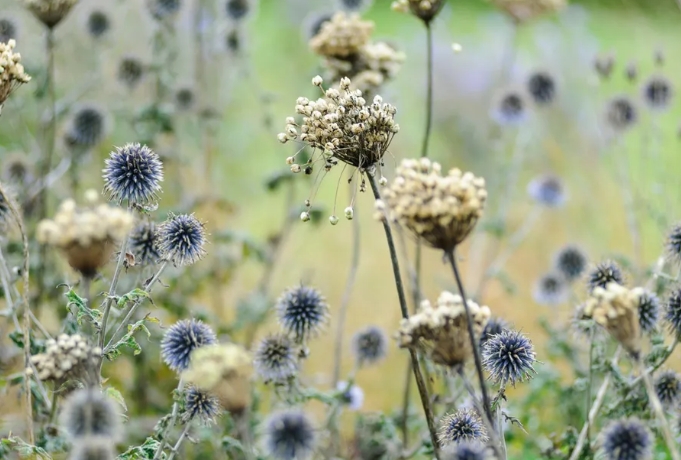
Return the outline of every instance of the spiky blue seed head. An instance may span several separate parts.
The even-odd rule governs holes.
[[[522,382],[531,378],[536,372],[533,366],[536,361],[536,355],[531,340],[516,330],[504,330],[499,334],[492,337],[486,342],[483,348],[483,365],[490,374],[490,378],[496,383],[504,385],[510,382],[514,387],[517,382]]]
[[[171,369],[178,373],[187,369],[189,365],[191,352],[202,346],[211,345],[216,343],[216,336],[212,329],[206,324],[199,320],[191,319],[179,321],[169,328],[166,332],[161,343],[161,354],[164,361]]]
[[[69,456],[69,460],[115,460],[114,446],[111,438],[103,436],[88,436],[86,437],[73,440],[73,445]]]
[[[109,438],[113,440],[119,440],[121,433],[121,418],[114,402],[95,388],[86,388],[75,391],[65,400],[61,416],[61,424],[71,440],[76,440],[91,436]]]
[[[493,460],[494,458],[491,454],[489,449],[482,442],[476,441],[463,441],[463,442],[447,445],[442,451],[442,460]]]
[[[681,224],[677,224],[670,230],[667,236],[666,244],[666,248],[668,257],[677,263],[681,263]]]
[[[181,7],[181,0],[148,0],[148,4],[149,10],[151,14],[156,20],[161,21],[174,17],[179,11]]]
[[[556,270],[568,281],[572,281],[582,276],[586,269],[587,265],[587,255],[577,246],[570,245],[561,249],[556,255],[554,265]]]
[[[313,288],[301,285],[287,290],[281,295],[277,302],[276,307],[279,321],[282,326],[288,333],[292,334],[296,341],[300,342],[317,335],[320,331],[327,320],[329,308],[324,298],[319,291]]]
[[[639,296],[638,308],[639,324],[642,331],[648,333],[654,331],[659,320],[660,314],[660,301],[657,295],[652,292],[646,290]]]
[[[531,199],[541,205],[551,208],[556,208],[562,206],[566,201],[566,194],[562,180],[555,175],[547,174],[535,178],[527,185],[527,192]]]
[[[601,443],[603,452],[607,460],[646,460],[651,458],[654,440],[651,432],[642,422],[635,418],[630,418],[612,422],[601,434]]]
[[[623,285],[624,283],[624,276],[622,271],[618,264],[613,261],[606,260],[596,265],[588,274],[587,283],[589,291],[593,291],[597,287],[605,288],[608,283],[612,282]]]
[[[484,327],[479,339],[480,347],[484,347],[485,343],[492,337],[499,334],[510,327],[508,323],[504,320],[500,318],[496,317],[490,317]]]
[[[634,125],[638,120],[638,116],[636,107],[631,99],[626,96],[617,96],[608,103],[606,110],[606,117],[610,127],[617,131],[623,131]]]
[[[563,276],[556,272],[543,275],[536,283],[533,292],[533,298],[538,304],[547,305],[557,305],[563,303],[568,299],[569,293],[569,288],[567,282]]]
[[[67,136],[68,142],[70,146],[84,148],[90,148],[98,144],[102,139],[105,133],[106,117],[103,111],[97,107],[93,106],[83,106],[74,113]]]
[[[356,333],[352,342],[353,349],[358,365],[373,364],[383,359],[387,355],[388,341],[387,337],[382,329],[376,326],[368,326],[368,327]]]
[[[205,256],[206,252],[204,246],[206,243],[206,234],[204,226],[194,215],[185,214],[177,215],[171,214],[167,220],[159,226],[157,235],[159,252],[164,260],[170,261],[177,266],[184,266],[194,264]]]
[[[137,143],[130,143],[110,153],[110,158],[105,161],[105,166],[103,173],[105,191],[111,200],[118,203],[126,202],[132,205],[147,205],[155,202],[161,189],[160,184],[163,180],[163,166],[157,154],[145,145]]]
[[[132,90],[141,80],[145,72],[145,65],[140,59],[134,56],[124,56],[120,61],[118,66],[117,75],[118,80]]]
[[[88,16],[86,25],[88,33],[94,38],[99,38],[103,36],[110,29],[111,23],[109,16],[105,12],[98,10],[93,10]]]
[[[204,424],[213,424],[220,413],[220,404],[218,399],[209,393],[198,388],[197,386],[191,385],[185,390],[184,412],[181,419],[186,423],[196,420]]]
[[[355,385],[348,385],[348,383],[344,381],[339,381],[336,386],[336,390],[342,392],[340,396],[342,403],[350,409],[356,411],[362,408],[364,400],[364,392],[359,386]]]
[[[678,402],[681,400],[681,379],[678,373],[672,370],[666,370],[659,373],[655,380],[654,385],[657,395],[665,408],[672,409],[676,407]]]
[[[238,21],[244,19],[248,14],[252,8],[252,2],[255,0],[226,0],[225,6],[225,10],[228,17],[233,20]]]
[[[543,71],[539,71],[530,75],[530,76],[527,82],[527,89],[535,103],[539,106],[544,106],[549,104],[554,101],[557,91],[555,78],[550,73]]]
[[[239,28],[233,28],[228,30],[225,36],[225,46],[227,51],[234,54],[238,53],[241,49],[242,39]]]
[[[283,382],[295,376],[298,370],[298,363],[296,350],[288,336],[281,334],[267,336],[261,341],[255,352],[254,361],[254,367],[258,375],[265,381]]]
[[[192,108],[195,102],[195,95],[193,90],[188,87],[178,89],[175,93],[175,104],[178,109],[182,111],[188,110]]]
[[[16,23],[10,18],[5,17],[0,19],[0,42],[7,43],[11,39],[17,39],[17,31],[18,29]]]
[[[268,453],[268,457],[277,460],[302,460],[311,458],[315,445],[315,431],[311,422],[305,413],[298,411],[288,411],[273,414],[268,419],[266,423],[265,442],[266,449]]]
[[[666,304],[664,314],[664,320],[668,325],[671,332],[673,334],[677,337],[681,337],[681,289],[675,289],[670,295]]]
[[[660,75],[656,75],[649,78],[643,85],[642,91],[644,100],[649,107],[654,110],[663,110],[667,108],[673,96],[673,86],[670,80],[665,77]]]
[[[440,442],[444,445],[468,441],[474,441],[485,442],[488,440],[487,431],[478,413],[473,409],[465,408],[457,411],[444,417],[441,422],[440,429],[438,433]]]
[[[511,90],[501,95],[494,105],[491,112],[492,119],[502,126],[514,126],[522,123],[527,117],[527,102],[524,95],[517,91]]]
[[[142,221],[134,228],[129,237],[129,249],[135,259],[135,264],[140,266],[155,264],[161,259],[161,255],[159,251],[157,237],[157,228],[155,223],[151,221]]]

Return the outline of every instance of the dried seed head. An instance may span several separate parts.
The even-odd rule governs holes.
[[[536,282],[533,292],[533,298],[538,304],[547,305],[557,305],[566,302],[569,296],[569,288],[566,279],[559,273],[552,272],[544,275]]]
[[[626,96],[617,96],[609,101],[606,107],[606,121],[612,129],[618,132],[624,131],[634,125],[638,120],[638,116],[636,107],[633,101]]]
[[[7,99],[14,90],[21,85],[29,82],[31,78],[24,70],[21,60],[21,54],[12,52],[17,44],[14,39],[11,39],[5,43],[0,42],[0,110]]]
[[[554,261],[554,267],[566,280],[571,281],[578,279],[582,276],[586,269],[588,260],[586,255],[580,247],[573,245],[568,245],[561,249],[556,255]]]
[[[493,3],[511,17],[517,23],[522,23],[530,21],[544,15],[550,14],[560,10],[567,5],[567,0],[493,0]]]
[[[678,403],[681,399],[681,378],[678,373],[672,370],[666,370],[659,373],[656,378],[654,384],[655,390],[658,397],[666,409],[672,409],[676,408]]]
[[[75,110],[71,119],[67,136],[69,147],[83,149],[88,149],[94,147],[101,141],[104,136],[106,131],[107,119],[106,115],[100,107],[90,104],[82,106]]]
[[[563,182],[560,178],[554,175],[548,174],[539,176],[530,181],[527,187],[527,194],[537,203],[547,207],[553,208],[562,206],[565,202],[567,198]]]
[[[550,105],[555,99],[557,90],[554,76],[545,71],[538,71],[532,74],[531,74],[527,82],[527,90],[535,103],[540,106]]]
[[[376,363],[383,359],[387,354],[388,342],[387,337],[381,328],[374,326],[369,326],[354,335],[352,344],[356,360],[359,366]]]
[[[596,265],[589,273],[587,277],[587,283],[589,291],[593,291],[597,287],[605,288],[608,283],[613,282],[619,284],[624,284],[624,276],[621,269],[618,264],[613,261],[607,260]]]
[[[88,14],[86,22],[86,29],[90,36],[96,39],[103,37],[107,33],[111,27],[111,22],[110,18],[108,14],[101,10],[93,10]]]
[[[643,84],[642,91],[643,99],[650,109],[655,110],[663,110],[669,107],[674,92],[672,82],[662,75],[656,75],[651,77]]]
[[[40,21],[47,27],[51,29],[60,23],[67,15],[75,4],[77,4],[79,0],[23,0],[26,8]]]
[[[296,287],[288,289],[278,299],[275,307],[278,315],[279,322],[286,332],[291,334],[297,342],[302,342],[317,335],[321,330],[328,320],[329,314],[329,307],[325,299],[319,291],[313,288],[301,285]]]
[[[171,213],[166,221],[159,226],[157,235],[159,252],[164,260],[170,261],[177,266],[184,266],[194,264],[205,256],[206,252],[203,246],[207,243],[205,229],[203,224],[193,215],[183,214],[179,215],[175,215]]]
[[[38,373],[37,377],[42,381],[55,381],[58,385],[68,380],[79,380],[86,379],[93,366],[98,363],[101,356],[102,350],[96,347],[90,347],[85,339],[78,334],[72,335],[61,334],[55,339],[47,339],[45,352],[31,356],[31,362]]]
[[[357,54],[361,48],[369,42],[374,28],[374,22],[362,20],[357,14],[352,14],[348,15],[343,12],[338,12],[332,16],[330,21],[322,23],[319,32],[313,36],[309,43],[312,50],[319,55],[330,57],[338,57],[343,58]]]
[[[183,422],[187,423],[191,421],[196,420],[206,425],[213,424],[219,415],[221,410],[219,401],[216,397],[194,385],[190,385],[185,391],[184,410],[182,417]]]
[[[148,265],[155,264],[162,258],[159,250],[157,236],[157,228],[155,223],[151,221],[142,221],[134,228],[129,237],[129,251],[133,254],[136,265]]]
[[[315,429],[308,417],[305,413],[297,411],[288,411],[273,414],[265,421],[265,444],[268,457],[277,460],[305,460],[311,458],[315,447],[316,441]]]
[[[90,436],[105,437],[115,441],[121,438],[121,417],[114,402],[95,388],[88,388],[75,391],[66,399],[61,416],[62,425],[72,440]]]
[[[163,166],[158,155],[147,146],[136,143],[130,143],[110,153],[110,157],[105,162],[105,167],[103,171],[105,190],[111,200],[119,203],[126,202],[131,205],[138,205],[143,206],[155,203],[161,190],[160,184],[163,180]]]
[[[469,441],[477,441],[485,444],[489,440],[485,426],[476,410],[465,408],[443,417],[438,434],[440,442],[444,445]]]
[[[507,89],[498,95],[492,105],[491,114],[492,119],[502,126],[516,126],[527,120],[528,108],[528,102],[524,93],[515,89]]]
[[[159,21],[171,20],[178,14],[181,7],[181,0],[147,0],[147,7],[153,18]]]
[[[508,329],[490,338],[483,347],[483,365],[490,374],[490,378],[496,383],[504,386],[510,382],[514,387],[516,383],[531,379],[536,372],[533,366],[536,361],[536,355],[531,340],[518,331]]]
[[[171,369],[177,372],[183,372],[189,367],[191,354],[195,349],[216,343],[216,336],[212,329],[206,324],[199,320],[191,319],[177,322],[167,330],[161,343],[161,354],[164,361]]]
[[[11,38],[16,40],[18,33],[18,28],[16,22],[12,19],[8,17],[2,17],[0,20],[0,43],[8,43]]]
[[[613,422],[604,429],[600,436],[600,441],[603,452],[607,460],[647,460],[651,458],[654,445],[654,438],[651,432],[642,422],[635,418],[630,418]]]
[[[135,88],[141,80],[144,75],[146,69],[142,60],[132,55],[127,55],[120,60],[118,65],[117,76],[118,80],[130,89]]]
[[[294,377],[298,371],[297,350],[291,340],[285,334],[279,334],[275,335],[270,335],[261,341],[255,352],[254,361],[255,372],[265,381],[268,382],[282,383]]]
[[[443,7],[446,1],[442,0],[397,0],[392,3],[393,10],[403,12],[409,12],[423,21],[427,24],[431,22],[436,17]]]

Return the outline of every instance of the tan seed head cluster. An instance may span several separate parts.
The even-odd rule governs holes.
[[[362,20],[357,14],[346,15],[344,12],[338,12],[331,19],[323,24],[319,32],[311,39],[309,44],[312,50],[317,54],[329,57],[337,57],[342,58],[358,54],[361,48],[369,42],[374,29],[374,22]]]
[[[444,0],[397,0],[392,3],[393,10],[412,14],[423,20],[424,22],[429,23],[440,11],[444,5]]]
[[[441,165],[423,157],[419,160],[403,160],[396,172],[396,178],[383,190],[383,199],[376,202],[377,216],[380,220],[386,217],[408,229],[431,246],[448,252],[452,250],[468,236],[482,215],[487,195],[484,179],[454,168],[445,177],[441,173]]]
[[[90,367],[98,363],[102,350],[97,347],[91,347],[83,337],[77,334],[73,335],[62,334],[56,339],[49,339],[46,343],[46,352],[31,356],[31,361],[37,372],[37,377],[43,381],[62,381],[81,378],[88,372]]]
[[[21,62],[21,57],[20,53],[13,53],[16,44],[15,40],[11,39],[6,43],[0,43],[0,107],[5,102],[13,90],[22,84],[28,83],[31,78],[25,71]]]
[[[559,10],[566,6],[568,0],[492,0],[495,6],[507,13],[515,22],[520,23],[526,22],[536,18],[542,15],[551,13]]]
[[[468,334],[466,314],[461,296],[443,291],[437,300],[437,304],[434,308],[429,301],[423,301],[417,314],[402,320],[398,334],[398,340],[400,348],[411,347],[419,347],[428,353],[435,363],[451,367],[462,365],[472,356],[471,342]],[[486,306],[480,306],[469,299],[467,302],[473,323],[474,334],[479,337],[491,315],[490,309]]]
[[[78,3],[78,0],[24,0],[25,6],[45,25],[49,28],[53,28],[63,20],[70,11],[74,5]]]
[[[641,350],[640,335],[640,325],[638,315],[638,308],[640,296],[645,292],[642,288],[629,289],[611,281],[605,288],[599,287],[594,288],[591,296],[585,304],[583,314],[587,317],[592,318],[595,322],[603,327],[634,357],[638,357]]]

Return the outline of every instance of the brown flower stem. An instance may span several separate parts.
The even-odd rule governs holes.
[[[412,367],[425,415],[436,458],[440,459],[438,439],[433,419],[433,414],[425,383],[418,360],[416,353],[411,347],[409,349]],[[409,317],[404,289],[400,273],[399,262],[391,228],[386,219],[381,219],[384,229],[389,250],[401,312],[403,318],[406,319]],[[375,177],[371,174],[367,174],[375,199],[378,201],[381,197]]]
[[[467,321],[467,328],[471,344],[478,379],[481,391],[483,408],[487,418],[493,421],[490,405],[490,401],[483,372],[479,349],[478,342],[473,329],[472,320],[465,291],[463,286],[453,250],[445,253],[445,257],[451,266],[464,307]]]

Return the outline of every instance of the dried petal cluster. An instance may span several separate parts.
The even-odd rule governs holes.
[[[21,62],[21,57],[20,53],[13,53],[16,44],[15,40],[11,39],[6,43],[0,43],[0,108],[7,99],[12,91],[22,84],[27,83],[32,79],[25,71]]]
[[[429,354],[435,363],[452,367],[464,364],[468,358],[472,355],[471,342],[468,334],[466,312],[461,297],[444,290],[438,298],[435,308],[428,300],[421,303],[418,313],[407,319],[402,320],[398,334],[398,340],[400,348],[411,347],[420,347]],[[481,306],[468,299],[468,306],[473,323],[473,330],[476,336],[480,335],[491,315],[490,309],[486,306]]]
[[[591,318],[598,324],[605,328],[615,339],[623,345],[625,349],[635,357],[639,355],[641,347],[640,340],[640,327],[638,315],[638,307],[640,298],[645,291],[641,288],[629,289],[618,284],[610,282],[604,287],[595,287],[590,298],[585,302],[584,315]]]
[[[53,28],[63,20],[70,11],[74,5],[78,3],[78,0],[24,0],[25,7],[32,12],[36,18],[49,28]]]
[[[526,22],[545,14],[549,14],[559,10],[567,5],[567,0],[492,0],[495,6],[499,8],[509,15],[512,19],[518,23]]]
[[[396,172],[397,176],[383,192],[383,199],[376,201],[377,217],[383,218],[384,212],[388,219],[396,222],[424,240],[430,246],[450,252],[469,235],[482,214],[487,196],[484,179],[454,168],[445,177],[441,173],[441,165],[424,157],[419,160],[403,160]]]
[[[428,24],[440,11],[445,4],[445,0],[397,0],[392,3],[392,7],[394,11],[409,12],[422,20]]]
[[[344,12],[337,12],[330,20],[323,23],[318,33],[310,40],[309,44],[312,50],[317,54],[329,57],[337,57],[342,58],[358,54],[361,48],[369,42],[374,29],[374,22],[362,20],[357,14],[346,15]]]
[[[45,352],[31,357],[31,361],[37,372],[37,377],[43,381],[48,380],[63,381],[71,379],[79,379],[88,372],[90,366],[94,366],[99,360],[101,355],[101,349],[97,347],[90,347],[84,337],[77,334],[73,335],[62,334],[56,339],[47,339]]]

